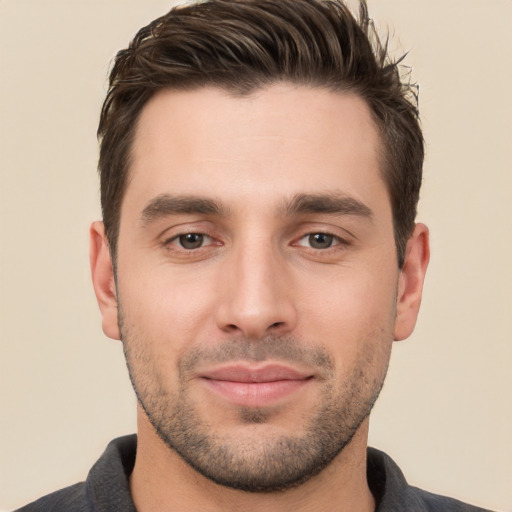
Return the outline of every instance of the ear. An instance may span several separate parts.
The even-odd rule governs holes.
[[[397,306],[394,335],[396,341],[406,339],[413,331],[416,323],[421,301],[424,280],[430,256],[428,228],[422,224],[417,224],[406,246],[406,251],[404,263],[399,275],[397,301]]]
[[[102,316],[102,324],[103,332],[109,337],[113,339],[120,340],[120,332],[118,324],[118,308],[114,275],[112,262],[108,243],[105,232],[104,224],[99,221],[92,223],[90,230],[90,260],[92,279],[95,292],[98,303]]]

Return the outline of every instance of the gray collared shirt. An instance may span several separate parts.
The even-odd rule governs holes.
[[[19,509],[15,512],[136,512],[130,493],[129,478],[134,465],[137,443],[136,434],[116,439],[109,443],[104,453],[91,469],[85,481],[55,492]],[[454,499],[433,494],[408,485],[402,472],[388,455],[372,448],[368,448],[367,478],[371,490],[375,497],[377,504],[376,512],[491,512],[488,510],[472,506]],[[337,505],[333,504],[332,511],[336,510]]]

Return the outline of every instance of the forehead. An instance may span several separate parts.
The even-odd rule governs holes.
[[[149,199],[162,193],[208,195],[243,203],[258,197],[269,202],[281,195],[338,191],[364,201],[364,195],[375,191],[386,192],[379,170],[380,139],[366,102],[352,94],[331,92],[323,89],[280,84],[256,91],[246,96],[234,96],[218,88],[205,88],[188,91],[165,90],[156,94],[143,109],[136,129],[128,187],[125,200],[132,207],[134,198]]]

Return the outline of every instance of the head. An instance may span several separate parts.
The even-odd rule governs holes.
[[[178,8],[140,31],[129,49],[118,54],[100,124],[102,140],[100,163],[104,225],[93,225],[91,253],[93,279],[107,336],[122,340],[132,382],[139,401],[139,429],[164,441],[169,453],[214,482],[246,491],[267,492],[296,486],[338,463],[347,449],[364,448],[368,416],[384,381],[393,340],[406,338],[414,328],[428,256],[427,228],[413,224],[421,174],[422,140],[414,107],[408,101],[395,65],[387,64],[381,47],[372,47],[366,9],[362,3],[359,24],[342,4],[319,1],[269,1],[214,1]]]
[[[324,89],[335,92],[352,92],[366,102],[381,137],[381,170],[391,201],[398,266],[403,264],[406,243],[413,230],[420,190],[424,152],[422,135],[418,120],[414,91],[409,84],[401,81],[398,62],[394,62],[387,56],[387,45],[380,42],[369,18],[365,0],[361,1],[358,22],[343,3],[318,0],[251,1],[212,0],[195,4],[177,7],[140,30],[128,48],[119,52],[110,76],[110,88],[103,107],[98,132],[101,142],[99,165],[103,219],[115,266],[121,207],[130,175],[130,165],[134,136],[141,111],[150,99],[160,90],[191,90],[213,85],[235,95],[244,96],[271,84],[288,83]]]

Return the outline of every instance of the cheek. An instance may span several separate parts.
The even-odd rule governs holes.
[[[396,307],[396,280],[393,271],[384,272],[378,278],[373,271],[365,271],[350,269],[344,269],[324,282],[330,283],[329,287],[321,290],[309,287],[309,294],[302,294],[305,298],[302,307],[302,327],[306,330],[309,337],[327,345],[339,361],[348,361],[354,358],[365,346],[365,350],[375,350],[385,357],[390,350],[392,341]]]
[[[200,330],[204,330],[212,316],[213,306],[215,302],[215,287],[211,286],[211,279],[207,279],[199,272],[191,274],[177,270],[171,270],[163,265],[157,265],[144,272],[141,265],[137,265],[131,273],[129,267],[119,269],[119,295],[125,320],[129,322],[131,327],[141,334],[158,352],[165,353],[174,352],[179,353],[197,340]]]

